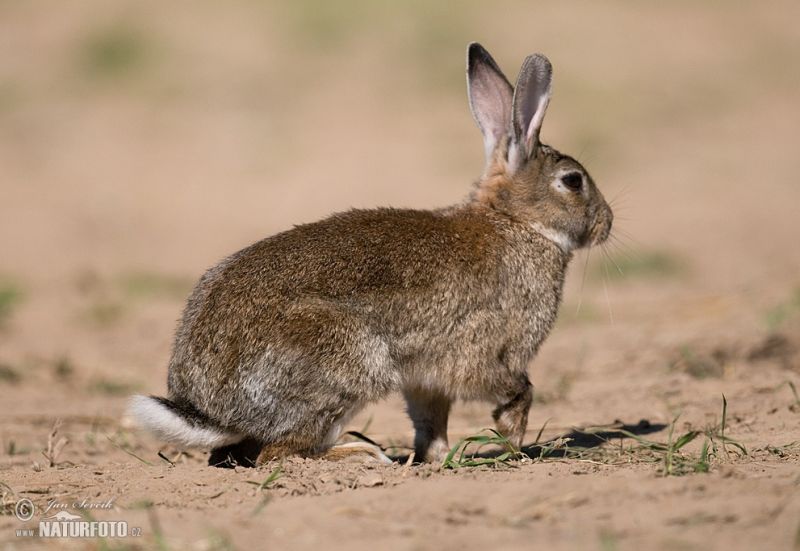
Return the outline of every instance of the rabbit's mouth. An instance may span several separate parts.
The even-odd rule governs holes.
[[[612,228],[613,220],[613,214],[610,208],[607,207],[599,212],[584,240],[583,246],[595,246],[600,245],[608,239]]]

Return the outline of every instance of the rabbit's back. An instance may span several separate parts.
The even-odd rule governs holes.
[[[341,417],[343,404],[368,402],[404,385],[448,385],[455,396],[476,397],[505,382],[495,365],[529,356],[540,340],[529,333],[551,323],[559,298],[554,295],[542,304],[542,288],[548,293],[561,283],[541,279],[553,270],[536,265],[544,260],[536,242],[525,242],[507,221],[483,210],[461,208],[436,211],[386,209],[349,211],[272,236],[236,253],[205,274],[190,299],[179,329],[169,372],[170,394],[189,399],[222,423],[238,426],[254,417],[271,426],[259,428],[262,434],[290,433],[305,407],[313,417]],[[526,251],[535,261],[518,256]],[[512,377],[519,370],[505,369]]]
[[[185,310],[178,337],[200,347],[212,347],[225,339],[246,338],[252,332],[268,331],[292,307],[307,301],[327,301],[390,317],[393,312],[380,312],[382,305],[392,309],[394,301],[403,301],[410,305],[443,285],[473,281],[487,283],[498,274],[498,257],[503,253],[504,239],[496,225],[479,213],[390,209],[350,210],[311,224],[302,225],[260,241],[232,255],[206,273],[195,288]]]
[[[230,405],[250,407],[257,401],[262,409],[269,406],[271,397],[281,400],[298,392],[298,408],[313,395],[347,395],[361,401],[378,397],[398,384],[395,339],[408,332],[403,326],[425,325],[426,312],[445,306],[429,301],[440,289],[495,277],[502,238],[486,216],[438,211],[380,209],[348,211],[315,223],[299,226],[258,242],[229,257],[204,275],[191,295],[178,330],[169,370],[169,395],[184,397],[224,423],[237,424],[237,417],[247,416]],[[252,399],[243,401],[239,393],[250,390]],[[276,403],[273,417],[287,407]]]
[[[318,222],[299,226],[258,242],[236,254],[227,262],[218,287],[233,300],[232,290],[252,289],[261,298],[283,301],[301,296],[311,295],[340,300],[353,300],[377,292],[428,287],[445,274],[480,269],[493,266],[491,253],[498,251],[501,240],[494,225],[484,214],[450,210],[435,211],[391,209],[353,210],[337,214]]]

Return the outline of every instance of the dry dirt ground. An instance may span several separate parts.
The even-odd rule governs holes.
[[[589,3],[532,6],[527,3],[395,3],[377,2],[230,3],[84,2],[54,5],[9,0],[0,7],[0,548],[147,549],[455,549],[526,548],[569,549],[800,549],[800,164],[797,149],[800,138],[800,10],[797,3]],[[163,393],[172,332],[192,282],[219,258],[265,235],[350,207],[388,205],[427,208],[459,201],[481,168],[481,145],[466,105],[462,69],[464,46],[475,38],[486,44],[509,74],[529,51],[545,51],[555,64],[555,95],[544,126],[543,139],[581,158],[615,206],[617,243],[574,259],[559,323],[529,371],[537,391],[523,460],[503,461],[489,448],[490,465],[448,469],[404,464],[412,430],[397,396],[368,408],[351,425],[402,458],[394,465],[296,460],[254,469],[219,470],[205,467],[205,452],[180,453],[135,430],[123,416],[126,396],[134,392]],[[143,535],[119,540],[44,540],[16,536],[15,530],[35,525],[48,501],[67,502],[112,502],[112,509],[89,512],[96,519],[123,520]],[[451,444],[490,425],[488,404],[458,404],[451,421]],[[26,497],[40,509],[28,524],[15,519],[13,506]]]

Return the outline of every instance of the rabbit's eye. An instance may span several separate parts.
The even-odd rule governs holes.
[[[561,179],[562,183],[569,189],[573,191],[580,191],[582,187],[583,179],[582,175],[578,172],[571,172],[564,175]]]

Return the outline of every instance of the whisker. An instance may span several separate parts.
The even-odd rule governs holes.
[[[615,266],[620,275],[624,277],[624,274],[618,263],[614,260],[613,256],[608,252],[604,245],[603,244],[602,249],[602,250],[607,259]]]
[[[608,201],[607,202],[609,206],[616,207],[626,207],[629,205],[625,202],[628,198],[615,198]]]
[[[582,305],[584,293],[584,289],[586,281],[588,269],[588,265],[589,259],[591,252],[591,246],[586,252],[584,264],[579,297],[579,301],[576,310],[576,317],[579,313]]]
[[[613,252],[620,258],[624,261],[630,263],[634,263],[640,259],[632,252],[626,250],[622,248],[616,243],[609,244],[614,247]]]
[[[631,188],[630,184],[626,184],[619,190],[609,202],[609,204],[611,204],[615,202],[628,192],[632,189]]]
[[[640,247],[640,248],[644,248],[642,242],[635,237],[629,232],[628,232],[622,228],[614,227],[613,233],[619,237],[623,237],[629,240],[634,244]]]
[[[614,232],[618,234],[622,235],[626,237],[634,238],[633,233],[632,235],[629,231],[622,227],[618,226],[614,228]]]
[[[639,263],[643,259],[642,255],[635,251],[617,243],[613,243],[615,250],[619,258],[623,261],[628,263],[635,264]]]
[[[609,314],[609,318],[612,326],[614,325],[614,319],[611,306],[608,290],[607,281],[610,277],[609,277],[607,264],[603,263],[605,270],[606,277],[603,278],[604,291],[606,299]]]
[[[578,162],[583,165],[587,164],[583,158],[583,154],[586,152],[587,146],[588,145],[584,144],[581,149],[577,157]]]
[[[624,251],[630,256],[637,258],[641,255],[639,252],[623,240],[618,236],[613,234],[608,236],[611,244]]]
[[[610,207],[615,216],[620,213],[630,212],[632,210],[630,205],[613,203],[609,203],[609,207]]]

